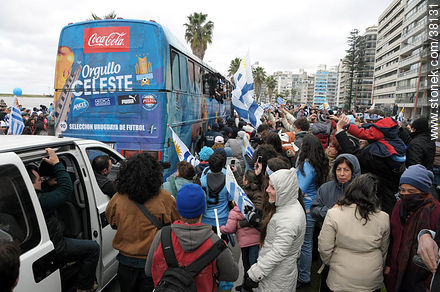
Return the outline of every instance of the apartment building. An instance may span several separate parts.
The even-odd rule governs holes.
[[[338,66],[331,67],[328,71],[326,65],[320,65],[317,70],[314,77],[314,88],[313,105],[320,105],[326,102],[332,107],[336,105],[337,90],[338,78]]]

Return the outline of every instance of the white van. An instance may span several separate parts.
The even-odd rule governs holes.
[[[109,178],[113,181],[119,169],[120,161],[124,158],[109,146],[103,143],[96,141],[46,136],[0,136],[0,238],[12,239],[20,243],[21,253],[20,279],[14,291],[19,292],[39,291],[44,292],[72,291],[75,286],[78,264],[74,262],[68,263],[61,267],[56,264],[54,246],[50,239],[41,207],[38,198],[25,168],[27,164],[34,163],[38,165],[47,154],[44,149],[48,147],[54,149],[60,160],[65,166],[72,180],[74,191],[72,198],[66,201],[62,207],[57,210],[58,219],[64,223],[65,228],[64,235],[68,237],[94,240],[99,244],[101,249],[100,258],[96,272],[96,280],[100,291],[114,278],[117,272],[118,264],[116,260],[117,251],[112,248],[112,242],[115,232],[108,223],[105,214],[105,209],[110,198],[101,191],[96,180],[91,164],[94,157],[105,154],[110,156],[113,166]]]

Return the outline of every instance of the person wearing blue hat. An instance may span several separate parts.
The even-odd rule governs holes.
[[[220,239],[212,230],[211,226],[201,223],[202,215],[205,211],[206,207],[206,198],[203,190],[198,184],[185,184],[177,193],[176,202],[178,211],[183,219],[175,221],[171,226],[172,234],[172,243],[178,264],[186,266],[191,263],[199,257],[215,243]],[[197,291],[217,291],[217,284],[215,279],[223,281],[236,281],[239,274],[238,266],[233,259],[231,250],[228,247],[217,256],[216,260],[207,265],[195,278],[195,282],[197,287]],[[152,276],[155,286],[158,284],[168,266],[167,265],[163,253],[161,245],[161,235],[162,229],[156,235],[151,246],[147,259],[145,269],[146,276]],[[212,271],[216,271],[214,276]]]
[[[417,247],[418,243],[417,238],[419,231],[424,229],[437,230],[440,212],[440,204],[432,195],[430,190],[433,179],[433,173],[420,164],[409,166],[401,176],[400,181],[399,195],[400,199],[395,205],[391,218],[391,244],[388,254],[385,271],[385,284],[388,291],[427,291],[426,281],[430,278],[431,273],[413,263],[412,259],[417,253]]]
[[[208,161],[210,157],[214,152],[211,147],[205,146],[200,150],[199,154],[200,164],[198,164],[195,168],[196,173],[199,177],[205,168],[209,166],[209,165]]]

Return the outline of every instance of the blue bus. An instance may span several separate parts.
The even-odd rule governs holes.
[[[140,152],[148,152],[161,161],[169,161],[173,167],[164,175],[168,176],[178,162],[172,141],[170,126],[186,145],[193,151],[208,125],[214,123],[217,118],[224,118],[231,115],[230,83],[216,71],[191,53],[164,27],[153,21],[115,19],[109,20],[87,21],[68,25],[61,30],[57,56],[55,78],[55,127],[56,135],[93,139],[111,144],[114,148],[127,157]]]

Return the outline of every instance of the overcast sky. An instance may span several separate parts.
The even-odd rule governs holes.
[[[208,19],[214,22],[213,43],[208,47],[204,60],[222,73],[226,73],[231,60],[236,57],[244,57],[249,49],[252,63],[258,61],[268,74],[282,70],[297,72],[299,68],[304,68],[309,73],[313,73],[319,64],[336,65],[345,53],[347,37],[351,29],[356,28],[363,33],[366,27],[377,24],[378,17],[392,1],[388,0],[329,0],[251,1],[247,0],[203,1],[171,1],[93,0],[56,1],[44,0],[34,1],[16,0],[12,1],[2,0],[0,7],[0,93],[12,93],[13,87],[21,87],[24,94],[39,94],[53,92],[55,65],[59,34],[64,25],[89,18],[92,12],[102,16],[114,10],[118,16],[128,19],[154,20],[166,27],[184,43],[184,25],[188,15],[194,12],[202,12],[208,14]]]

